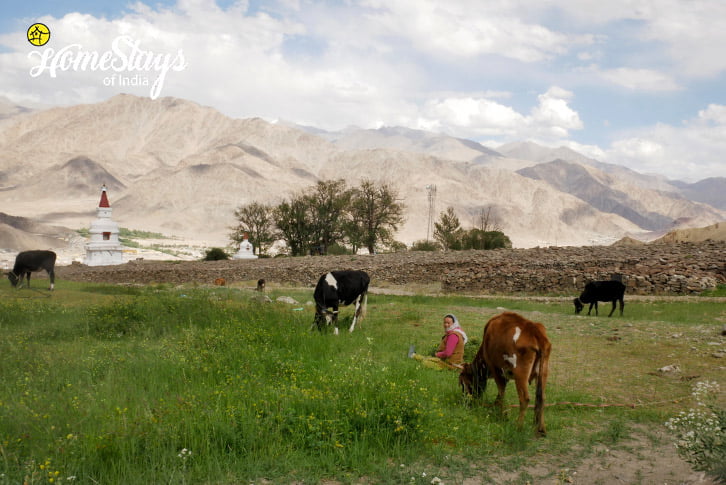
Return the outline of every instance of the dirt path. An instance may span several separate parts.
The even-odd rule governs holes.
[[[665,429],[650,429],[638,425],[629,438],[612,447],[598,445],[586,458],[573,460],[571,456],[566,457],[544,456],[537,462],[515,471],[495,470],[487,470],[487,474],[491,479],[474,478],[465,480],[462,485],[477,485],[483,483],[507,484],[524,483],[519,479],[525,473],[534,478],[529,482],[533,485],[546,484],[558,484],[605,485],[617,484],[670,485],[714,485],[718,483],[703,473],[694,471],[688,463],[678,456],[671,437]]]

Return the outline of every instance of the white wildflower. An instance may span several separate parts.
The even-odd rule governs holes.
[[[186,448],[183,448],[178,455],[178,457],[184,461],[191,457],[192,453],[192,451]]]

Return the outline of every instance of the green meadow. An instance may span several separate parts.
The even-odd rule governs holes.
[[[626,300],[625,316],[606,317],[610,304],[601,305],[599,317],[575,316],[570,298],[481,298],[461,296],[419,296],[369,295],[367,318],[351,335],[346,331],[353,309],[341,310],[341,335],[312,331],[312,288],[268,288],[272,303],[261,302],[257,293],[241,287],[116,286],[58,281],[54,293],[39,289],[47,282],[33,279],[34,289],[14,289],[6,282],[0,286],[0,484],[80,483],[107,484],[377,483],[458,483],[472,476],[486,482],[493,466],[510,471],[536,461],[571,467],[598,444],[617,446],[635,429],[662,429],[666,419],[694,405],[689,393],[695,380],[724,381],[723,363],[712,356],[726,317],[726,305],[713,298]],[[455,312],[469,336],[468,358],[475,354],[486,320],[505,308],[544,323],[553,346],[546,398],[547,438],[535,438],[531,409],[524,427],[516,426],[514,409],[503,417],[491,406],[497,387],[491,382],[482,401],[472,402],[461,395],[455,372],[431,370],[406,357],[410,343],[425,354],[439,342],[442,315]],[[506,394],[508,406],[518,401],[511,383]],[[282,295],[294,297],[300,305],[275,302]],[[657,369],[677,364],[679,371],[665,374]],[[527,483],[532,477],[522,471],[516,483]]]

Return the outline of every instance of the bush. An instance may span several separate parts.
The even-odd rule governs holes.
[[[411,251],[439,251],[443,248],[437,241],[418,240],[413,243],[411,247]]]
[[[327,249],[326,254],[331,255],[347,255],[354,254],[352,250],[349,249],[343,245],[336,243],[328,246]]]
[[[208,250],[204,256],[203,261],[207,261],[228,260],[230,257],[223,249],[214,247]]]
[[[726,409],[719,407],[716,401],[720,388],[718,382],[697,382],[693,388],[692,395],[696,400],[698,408],[682,412],[665,423],[666,427],[675,432],[676,438],[675,444],[679,454],[697,470],[703,471],[714,476],[720,480],[726,480]]]
[[[390,245],[389,246],[389,252],[394,253],[400,252],[404,252],[408,249],[405,243],[398,241],[392,241]]]
[[[462,249],[468,249],[485,250],[503,248],[512,248],[511,240],[502,231],[482,231],[478,229],[472,229],[464,233],[461,243]]]

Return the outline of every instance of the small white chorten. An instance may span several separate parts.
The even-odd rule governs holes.
[[[123,263],[122,250],[122,246],[119,241],[119,227],[111,218],[112,210],[109,203],[106,191],[107,189],[104,183],[101,190],[101,198],[97,210],[97,219],[90,224],[90,240],[86,245],[86,256],[83,263],[90,266],[114,265]]]
[[[240,245],[238,252],[233,255],[233,259],[255,259],[259,257],[254,254],[254,248],[252,244],[248,241],[248,237],[247,233],[244,233],[243,240]]]

